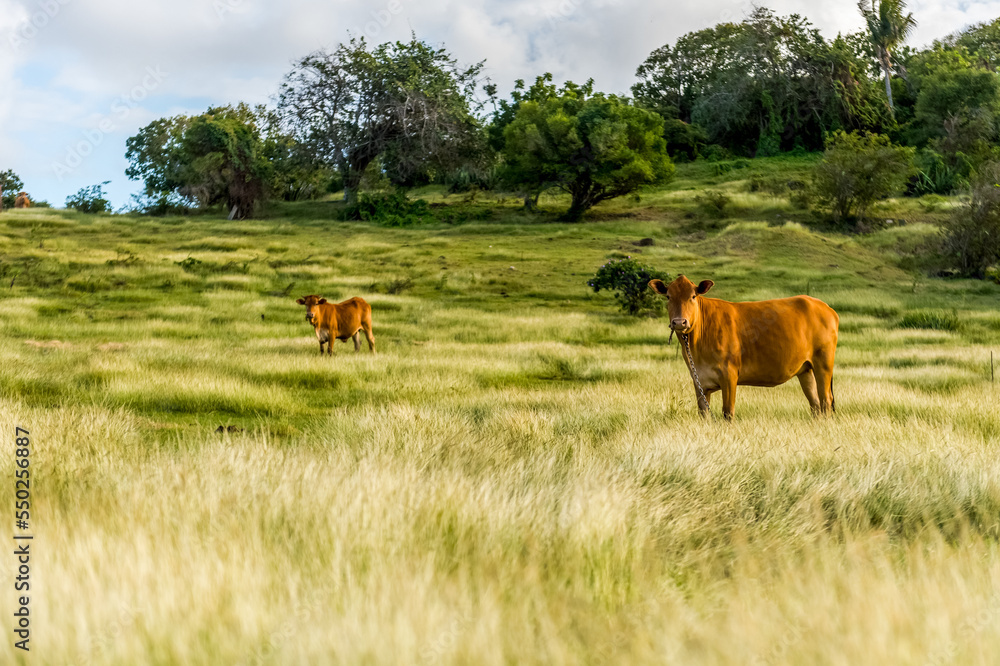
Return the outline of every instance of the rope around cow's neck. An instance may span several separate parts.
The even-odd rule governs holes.
[[[685,357],[700,398],[699,403],[699,408],[703,402],[706,408],[709,404],[701,383],[693,361],[693,357],[690,346],[690,334],[677,333],[679,338],[684,343],[687,353]]]

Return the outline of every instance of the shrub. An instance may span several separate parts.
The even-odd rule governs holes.
[[[108,184],[111,181],[105,181],[100,184],[82,188],[73,196],[66,198],[66,207],[76,210],[83,213],[92,214],[108,212],[111,210],[111,203],[104,197],[103,186]]]
[[[853,132],[849,134],[839,130],[828,137],[824,158],[816,168],[814,176],[816,192],[822,203],[830,208],[835,220],[854,219],[863,220],[868,211],[875,202],[902,192],[912,171],[913,148],[894,146],[886,136],[878,134]]]
[[[664,138],[666,142],[666,151],[674,161],[694,161],[699,155],[701,149],[707,141],[707,136],[704,130],[699,126],[687,123],[678,119],[665,119],[664,124]]]
[[[907,188],[908,194],[919,196],[927,194],[947,195],[968,187],[971,170],[971,163],[963,153],[958,153],[953,156],[945,156],[930,148],[924,148],[917,153],[915,161],[916,173],[911,178]]]
[[[403,191],[397,190],[392,192],[362,193],[354,204],[349,205],[346,210],[347,219],[375,222],[384,226],[396,227],[411,226],[425,221],[429,216],[429,210],[426,201],[421,199],[411,201]]]
[[[633,316],[644,310],[657,310],[662,307],[661,300],[648,287],[649,280],[656,279],[668,281],[667,275],[640,263],[629,256],[623,259],[610,261],[601,267],[587,283],[596,293],[604,289],[613,291],[622,311]]]
[[[972,195],[969,203],[959,209],[944,226],[944,253],[953,261],[963,276],[982,279],[986,277],[989,268],[1000,262],[1000,162],[987,162],[982,165],[973,180]]]
[[[726,194],[720,191],[711,190],[707,190],[695,197],[695,202],[707,213],[716,217],[722,217],[726,208],[731,202],[731,198]]]

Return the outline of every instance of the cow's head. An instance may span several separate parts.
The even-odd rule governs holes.
[[[668,299],[668,313],[671,329],[679,333],[685,334],[691,332],[700,323],[700,309],[699,296],[703,295],[709,291],[715,283],[710,280],[705,280],[696,285],[683,275],[680,275],[667,286],[659,279],[650,280],[649,286],[652,290]]]
[[[310,295],[296,300],[296,302],[301,305],[305,305],[307,309],[306,316],[306,320],[311,323],[315,323],[315,321],[318,317],[318,306],[327,303],[326,299],[317,295]]]

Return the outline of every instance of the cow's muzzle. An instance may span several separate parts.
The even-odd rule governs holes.
[[[681,334],[689,333],[691,328],[690,323],[687,319],[681,318],[676,318],[671,320],[670,324],[670,328],[674,331]]]

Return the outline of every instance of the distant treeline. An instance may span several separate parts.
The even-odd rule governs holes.
[[[151,123],[127,141],[128,175],[146,186],[135,207],[150,214],[221,205],[234,217],[251,216],[262,199],[313,199],[343,190],[349,207],[358,205],[358,191],[439,183],[456,191],[500,188],[520,194],[530,209],[541,192],[556,187],[572,196],[568,219],[578,219],[591,205],[670,178],[676,161],[777,155],[784,152],[821,150],[836,131],[885,134],[893,144],[915,148],[914,170],[907,187],[912,194],[949,193],[966,186],[977,166],[997,156],[1000,88],[996,67],[1000,52],[1000,21],[975,25],[918,51],[903,44],[915,21],[900,0],[858,5],[868,29],[827,40],[801,15],[782,17],[760,7],[744,20],[690,33],[655,50],[638,68],[630,97],[594,92],[592,83],[555,85],[550,74],[539,75],[531,85],[517,80],[510,98],[499,98],[497,86],[483,77],[484,62],[463,67],[445,50],[416,39],[373,46],[358,38],[302,58],[283,79],[275,107],[236,105],[211,108],[201,115],[164,118]]]

